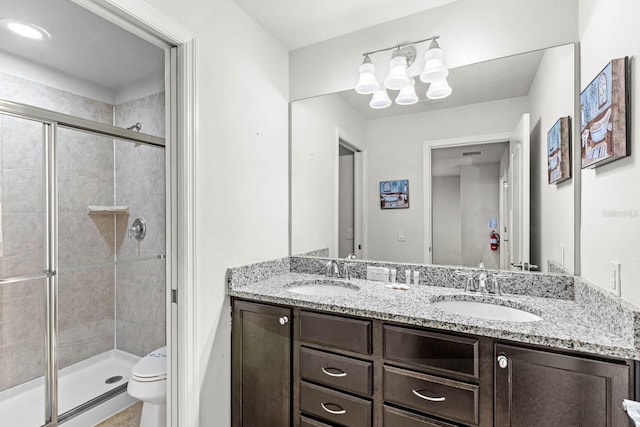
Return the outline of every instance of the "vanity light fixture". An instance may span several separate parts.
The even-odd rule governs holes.
[[[433,39],[428,50],[425,52],[424,59],[424,68],[420,76],[421,81],[428,83],[445,79],[448,75],[449,72],[444,63],[443,58],[443,52],[436,39]]]
[[[395,100],[396,104],[401,105],[411,105],[417,103],[419,99],[416,93],[415,88],[415,81],[412,77],[410,80],[410,84],[406,86],[400,90],[398,95]]]
[[[394,90],[400,90],[411,84],[407,72],[407,68],[409,65],[407,59],[399,47],[393,53],[388,74],[384,81],[384,84],[387,89]]]
[[[420,80],[430,85],[426,95],[430,99],[443,99],[449,96],[452,90],[446,79],[449,72],[444,63],[442,50],[437,42],[438,36],[434,36],[426,39],[364,53],[364,59],[359,69],[359,78],[355,88],[357,93],[366,95],[373,94],[372,98],[369,104],[371,108],[378,109],[386,108],[392,104],[386,89],[399,91],[395,101],[399,105],[411,105],[417,103],[419,99],[415,91],[415,80],[409,76],[407,70],[412,64],[416,57],[416,50],[414,45],[425,42],[431,41],[429,48],[425,53],[423,70],[420,74]],[[388,74],[381,85],[375,76],[375,67],[371,61],[370,55],[390,50],[394,50],[390,63]]]
[[[371,62],[369,55],[367,54],[364,59],[362,64],[359,69],[360,75],[359,79],[355,87],[356,92],[360,94],[370,94],[374,93],[378,89],[380,85],[375,76],[375,66]]]
[[[5,28],[17,35],[34,40],[47,40],[51,38],[51,36],[47,31],[40,27],[36,25],[29,23],[9,18],[0,18],[0,25]]]
[[[444,79],[436,80],[430,83],[429,89],[428,89],[426,94],[429,99],[435,99],[433,100],[442,99],[447,97],[453,92],[447,81],[445,77]]]
[[[388,95],[386,88],[380,87],[373,95],[369,105],[373,109],[382,109],[386,108],[390,106],[392,102]]]

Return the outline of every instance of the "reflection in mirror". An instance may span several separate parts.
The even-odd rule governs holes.
[[[559,117],[575,115],[575,46],[571,44],[451,69],[448,79],[454,93],[445,101],[426,101],[425,88],[417,89],[422,101],[412,106],[394,105],[386,110],[373,110],[368,107],[369,98],[352,90],[293,102],[291,109],[291,253],[295,255],[326,249],[331,257],[340,256],[348,250],[362,258],[381,261],[477,266],[481,261],[488,268],[518,269],[510,264],[536,264],[539,271],[572,273],[575,259],[574,238],[574,180],[570,179],[560,184],[548,184],[547,133]],[[491,151],[497,158],[491,172],[482,172],[484,161],[468,155],[465,159],[468,165],[475,165],[476,178],[467,170],[465,180],[479,185],[478,173],[490,180],[493,191],[491,208],[480,208],[480,192],[459,186],[458,207],[450,205],[456,192],[452,183],[445,185],[438,174],[438,161],[444,147],[463,146],[463,151]],[[408,180],[409,207],[404,209],[381,209],[380,181]],[[498,249],[491,251],[491,231],[502,237]],[[489,143],[493,147],[475,148],[464,145]],[[345,147],[354,155],[340,156],[340,146]],[[352,179],[345,178],[345,161],[350,165],[346,170],[353,174]],[[460,216],[459,224],[441,223]],[[440,197],[444,194],[450,197],[444,204]],[[456,248],[448,247],[454,241],[461,243]],[[513,172],[514,156],[519,163]],[[530,140],[530,148],[526,148],[525,139]]]
[[[510,197],[502,197],[508,189],[514,187],[508,185],[509,144],[505,141],[488,144],[464,145],[444,148],[436,147],[431,150],[431,166],[432,260],[433,264],[451,265],[476,266],[483,261],[486,268],[506,268],[502,260],[509,259],[509,240],[504,230],[512,228],[506,226],[505,217],[509,209],[501,209],[501,201],[506,202]],[[495,242],[489,241],[492,233]]]

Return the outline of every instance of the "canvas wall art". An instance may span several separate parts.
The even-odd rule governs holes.
[[[628,81],[627,77],[628,63],[628,57],[612,60],[593,80],[580,95],[581,109],[581,128],[580,126],[582,168],[592,168],[621,158],[630,154],[628,119]]]
[[[571,122],[570,117],[561,117],[554,125],[547,134],[548,175],[548,184],[556,184],[571,178],[571,156],[570,152],[571,140]]]
[[[409,208],[409,180],[395,180],[393,181],[380,181],[380,201],[381,209],[386,209]]]

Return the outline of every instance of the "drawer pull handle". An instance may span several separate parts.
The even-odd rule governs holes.
[[[444,397],[432,397],[426,396],[422,394],[418,391],[414,389],[412,389],[413,394],[422,399],[433,402],[441,402],[446,400],[446,398]]]
[[[338,407],[336,408],[341,408],[338,410],[333,410],[328,408],[325,404],[326,403],[321,403],[321,407],[327,412],[334,415],[341,415],[346,414],[347,410],[343,409],[338,405],[330,403],[329,404]]]
[[[334,377],[343,377],[347,376],[347,373],[340,370],[341,369],[333,368],[326,368],[322,367],[321,369],[323,373],[324,373],[329,376]],[[330,372],[328,369],[333,369],[340,372],[336,373]]]

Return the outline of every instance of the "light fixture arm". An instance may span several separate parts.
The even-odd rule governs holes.
[[[361,55],[366,56],[364,57],[371,55],[382,52],[389,51],[395,49],[401,49],[409,46],[418,44],[423,43],[429,41],[436,41],[441,36],[433,36],[428,38],[412,42],[405,43],[396,45],[389,47],[373,51],[366,52]]]

